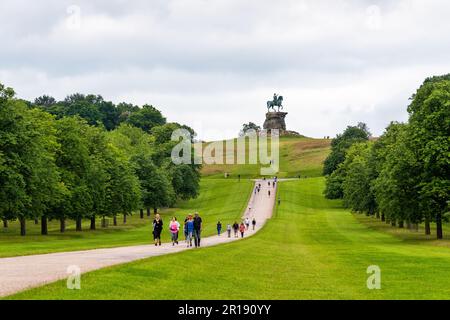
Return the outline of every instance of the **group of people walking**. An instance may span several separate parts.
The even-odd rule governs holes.
[[[197,212],[194,214],[190,214],[185,218],[183,228],[186,243],[187,247],[192,247],[192,241],[197,249],[201,243],[202,219]],[[251,221],[247,216],[240,224],[236,221],[232,224],[227,224],[226,230],[229,239],[234,231],[234,237],[238,239],[239,235],[243,238],[246,231],[250,230],[250,224],[255,231],[256,223],[256,219],[253,217]],[[159,214],[156,214],[153,223],[153,235],[155,246],[161,246],[161,235],[163,228],[163,222]],[[169,224],[169,229],[171,236],[172,245],[174,246],[179,244],[179,234],[181,226],[176,217],[173,217]],[[277,177],[274,177],[273,181],[267,181],[269,187],[275,188]],[[222,223],[218,220],[217,229],[218,236],[220,236],[222,231]],[[255,189],[255,194],[261,192],[261,183],[258,183]],[[269,188],[268,192],[268,196],[271,197],[271,191]],[[262,179],[265,183],[266,178]],[[277,203],[280,204],[280,198]]]
[[[256,220],[253,216],[252,222],[248,217],[239,224],[239,223],[235,221],[231,226],[231,224],[227,224],[227,228],[226,229],[228,237],[229,238],[231,238],[231,234],[233,230],[234,232],[234,236],[235,238],[239,237],[239,232],[242,238],[243,238],[246,231],[250,229],[250,223],[252,224],[253,228],[253,230],[255,230],[256,224]],[[218,220],[217,226],[217,230],[218,236],[220,236],[222,231],[222,223]]]
[[[197,249],[201,243],[202,219],[197,212],[194,215],[190,214],[185,218],[183,227],[185,239],[187,247],[192,247],[192,241]],[[256,219],[253,217],[251,221],[247,216],[240,224],[236,221],[232,224],[228,224],[226,228],[228,238],[231,238],[232,231],[234,231],[234,237],[238,239],[239,233],[243,239],[245,232],[250,229],[250,223],[252,227],[255,231],[256,223]],[[155,246],[161,246],[161,235],[163,228],[163,221],[160,215],[156,214],[153,223],[153,237]],[[169,229],[171,236],[172,245],[174,246],[179,244],[179,233],[181,226],[176,217],[173,217],[169,224]],[[217,227],[217,233],[219,237],[222,232],[222,223],[218,220]]]
[[[194,240],[195,247],[200,247],[202,226],[202,219],[197,212],[194,215],[190,214],[185,218],[184,223],[184,232],[186,243],[188,247],[192,247],[192,241]],[[159,214],[156,214],[153,223],[153,235],[155,246],[161,245],[161,235],[163,228],[163,222]],[[181,226],[176,217],[173,217],[169,224],[169,229],[171,236],[172,245],[174,246],[179,244],[179,233]]]

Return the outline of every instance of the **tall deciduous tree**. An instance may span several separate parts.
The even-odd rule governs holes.
[[[450,198],[450,79],[450,74],[445,76],[435,77],[427,79],[412,98],[412,101],[408,109],[410,116],[409,121],[410,125],[409,138],[411,142],[411,148],[416,152],[422,167],[422,172],[420,184],[420,193],[422,200],[422,206],[428,215],[434,215],[437,229],[437,239],[443,238],[442,225],[443,215],[448,211],[448,202]]]

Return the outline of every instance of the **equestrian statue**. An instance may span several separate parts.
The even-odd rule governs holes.
[[[274,112],[280,112],[283,108],[282,104],[283,100],[283,96],[278,96],[275,92],[272,101],[267,101],[267,104],[268,112],[270,112],[271,108]],[[276,106],[279,109],[276,111],[275,109]]]

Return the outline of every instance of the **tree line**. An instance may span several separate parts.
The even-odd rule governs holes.
[[[418,229],[420,223],[424,223],[426,235],[431,235],[431,223],[436,224],[436,235],[439,240],[443,238],[442,224],[450,218],[449,208],[450,200],[450,75],[427,78],[414,95],[408,108],[409,120],[405,123],[392,122],[379,139],[370,139],[370,133],[366,125],[361,123],[356,126],[350,126],[332,141],[332,150],[324,164],[324,173],[326,177],[325,196],[330,199],[343,199],[344,205],[356,212],[371,215],[400,228]]]
[[[14,90],[0,84],[0,218],[6,228],[9,221],[19,220],[21,236],[26,234],[26,221],[30,219],[41,222],[41,234],[48,234],[48,219],[60,220],[60,232],[66,231],[66,221],[70,219],[76,221],[76,231],[82,231],[82,219],[90,219],[90,229],[96,229],[96,218],[113,217],[113,224],[117,226],[117,216],[122,215],[125,224],[127,216],[138,210],[142,219],[146,208],[147,215],[159,208],[172,206],[178,199],[187,199],[196,197],[199,191],[200,167],[196,165],[174,165],[170,158],[172,148],[177,142],[171,141],[171,131],[180,128],[191,128],[175,123],[168,123],[159,110],[149,105],[139,107],[124,103],[116,105],[106,101],[100,96],[76,94],[68,96],[64,101],[56,102],[53,97],[43,96],[31,102],[16,98]]]

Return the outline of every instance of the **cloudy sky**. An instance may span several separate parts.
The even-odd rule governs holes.
[[[313,137],[333,136],[348,125],[364,120],[375,135],[379,135],[391,120],[404,121],[409,98],[426,76],[450,73],[450,0],[293,0],[277,1],[255,0],[84,0],[80,1],[43,0],[39,1],[1,0],[0,5],[0,82],[15,89],[19,97],[31,99],[46,93],[62,100],[67,94],[78,92],[100,94],[107,100],[140,104],[149,103],[159,108],[169,120],[187,124],[196,128],[202,138],[215,139],[235,136],[244,122],[252,121],[263,125],[266,101],[276,92],[284,96],[288,128]]]

